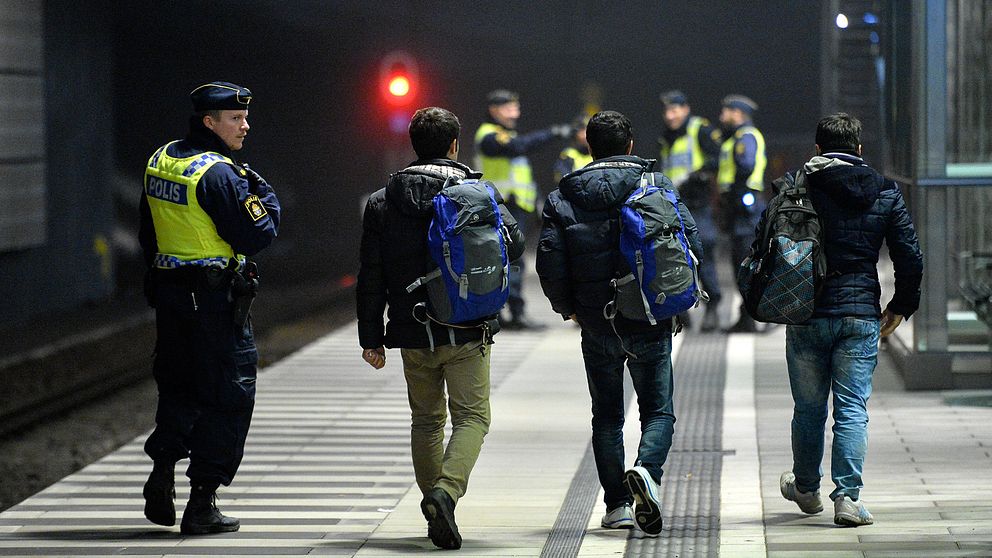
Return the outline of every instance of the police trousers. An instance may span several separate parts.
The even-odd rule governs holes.
[[[161,283],[155,286],[157,339],[153,370],[158,389],[156,427],[145,443],[145,452],[157,463],[171,464],[189,457],[190,463],[186,473],[194,486],[215,487],[220,484],[229,485],[240,465],[254,407],[258,356],[250,323],[243,329],[234,325],[233,308],[226,288],[214,288],[201,284]]]

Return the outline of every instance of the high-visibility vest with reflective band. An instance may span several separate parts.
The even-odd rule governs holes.
[[[578,149],[574,147],[566,147],[561,153],[561,158],[565,159],[566,158],[572,159],[573,162],[572,171],[580,169],[584,167],[593,161],[592,155],[588,153],[583,153]]]
[[[200,205],[196,195],[196,186],[202,176],[215,164],[222,162],[234,164],[229,158],[214,152],[203,152],[186,158],[175,158],[167,154],[167,148],[175,141],[158,149],[149,160],[145,173],[144,189],[154,224],[158,251],[153,265],[158,268],[173,268],[190,265],[226,265],[232,257],[244,258],[235,254],[232,247],[220,237],[212,220]]]
[[[734,153],[735,144],[746,134],[752,134],[756,141],[755,165],[752,173],[748,176],[746,184],[749,189],[757,191],[764,191],[763,177],[767,162],[764,137],[758,129],[750,125],[746,125],[741,127],[729,138],[722,143],[720,154],[717,182],[721,192],[728,192],[735,181],[737,169]]]
[[[687,178],[689,174],[701,168],[705,161],[704,153],[699,145],[698,134],[703,122],[702,117],[691,116],[686,127],[686,134],[679,137],[670,145],[663,143],[660,152],[660,159],[662,163],[662,171],[676,186],[680,186]]]
[[[498,133],[504,133],[512,138],[517,136],[516,130],[509,130],[495,123],[486,122],[482,124],[475,134],[476,164],[477,169],[483,173],[483,178],[494,183],[505,200],[513,195],[517,206],[528,212],[534,212],[536,205],[537,187],[533,179],[532,170],[528,159],[523,155],[511,158],[507,157],[491,157],[483,154],[480,147],[483,139],[489,134]]]

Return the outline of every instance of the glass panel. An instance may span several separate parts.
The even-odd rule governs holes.
[[[992,163],[992,113],[989,109],[992,104],[992,61],[992,0],[948,0],[947,7],[948,127],[947,161],[948,176],[992,176],[992,165],[967,165],[967,163]]]
[[[884,157],[887,173],[908,176],[913,176],[912,125],[914,118],[914,107],[912,103],[912,93],[914,86],[912,51],[913,33],[905,31],[912,28],[912,9],[908,9],[898,0],[889,0],[886,21],[888,26],[884,46],[885,60],[885,78],[883,86],[885,120],[884,124],[887,150]]]

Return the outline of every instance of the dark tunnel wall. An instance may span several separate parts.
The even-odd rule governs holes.
[[[155,147],[184,134],[189,107],[186,93],[197,84],[218,78],[248,85],[255,94],[249,118],[252,128],[242,156],[274,184],[285,206],[281,238],[259,259],[270,267],[269,281],[285,283],[326,276],[330,281],[356,270],[361,197],[382,186],[389,171],[383,146],[400,141],[402,158],[413,157],[404,136],[390,138],[376,84],[379,59],[392,49],[404,49],[419,61],[421,88],[417,105],[443,105],[462,117],[463,160],[472,163],[471,137],[484,115],[483,97],[490,89],[507,86],[522,93],[522,131],[570,120],[582,107],[578,91],[585,82],[598,82],[604,93],[603,107],[623,111],[633,119],[637,155],[655,157],[655,140],[661,130],[658,92],[675,86],[687,92],[696,112],[715,119],[720,97],[733,91],[750,95],[762,106],[755,120],[768,137],[771,158],[786,153],[785,164],[798,165],[812,139],[819,104],[818,81],[819,10],[785,0],[763,2],[759,10],[742,2],[631,2],[620,5],[563,1],[443,5],[398,0],[370,3],[301,0],[292,2],[219,0],[208,4],[182,0],[168,3],[123,3],[115,7],[114,105],[117,170],[139,195],[142,166]],[[532,158],[541,186],[550,190],[551,164],[561,146],[553,146]]]
[[[5,294],[0,300],[0,315],[4,326],[14,326],[28,317],[49,311],[77,307],[81,302],[106,298],[113,291],[113,262],[110,246],[114,223],[113,202],[108,180],[111,173],[113,148],[110,76],[112,72],[111,22],[104,18],[111,2],[96,0],[82,3],[70,3],[60,7],[46,4],[43,11],[45,122],[47,232],[44,243],[36,247],[0,253],[0,280]]]

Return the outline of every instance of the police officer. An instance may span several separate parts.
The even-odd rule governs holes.
[[[680,196],[694,217],[698,227],[705,254],[713,261],[718,234],[713,216],[711,187],[717,166],[720,150],[721,132],[709,123],[707,119],[693,115],[686,96],[682,91],[673,90],[661,93],[660,98],[663,105],[665,129],[659,140],[661,169],[679,190]],[[721,293],[715,265],[711,264],[700,266],[700,274],[705,288],[710,297],[701,327],[701,331],[711,331],[719,327],[717,310],[721,297]]]
[[[558,137],[563,138],[571,137],[573,131],[569,125],[559,125],[522,135],[517,132],[516,125],[520,115],[519,96],[513,92],[501,89],[490,92],[487,97],[488,119],[480,126],[475,135],[476,166],[483,174],[484,178],[494,183],[503,197],[509,210],[525,232],[536,208],[538,190],[527,155]],[[523,259],[520,259],[518,271],[511,271],[508,303],[509,319],[501,325],[507,329],[544,329],[544,325],[531,321],[525,314],[522,293]]]
[[[148,270],[146,292],[150,305],[156,308],[157,342],[153,369],[159,394],[155,428],[144,448],[155,464],[143,490],[146,517],[155,524],[170,526],[176,523],[174,476],[175,462],[188,457],[191,495],[182,517],[181,530],[185,535],[237,531],[240,520],[221,514],[215,504],[217,486],[230,484],[240,464],[254,404],[257,352],[247,311],[257,285],[253,264],[244,259],[266,248],[277,234],[281,208],[272,187],[253,170],[232,160],[234,152],[240,150],[250,128],[247,119],[251,90],[228,82],[212,82],[196,87],[190,94],[194,111],[186,138],[166,144],[154,152],[145,168],[144,189],[140,204],[140,240]]]
[[[721,146],[717,178],[724,214],[724,223],[731,240],[731,261],[735,275],[740,263],[748,254],[755,227],[763,209],[764,172],[767,162],[764,137],[753,124],[752,117],[758,107],[754,101],[747,97],[734,94],[723,98],[720,119],[724,140]],[[754,321],[741,305],[740,319],[727,331],[734,332],[752,332],[756,330]]]
[[[593,159],[586,141],[586,127],[588,123],[589,117],[585,115],[581,115],[572,122],[573,130],[572,143],[562,150],[553,168],[554,182],[558,183],[564,176],[591,163]]]

